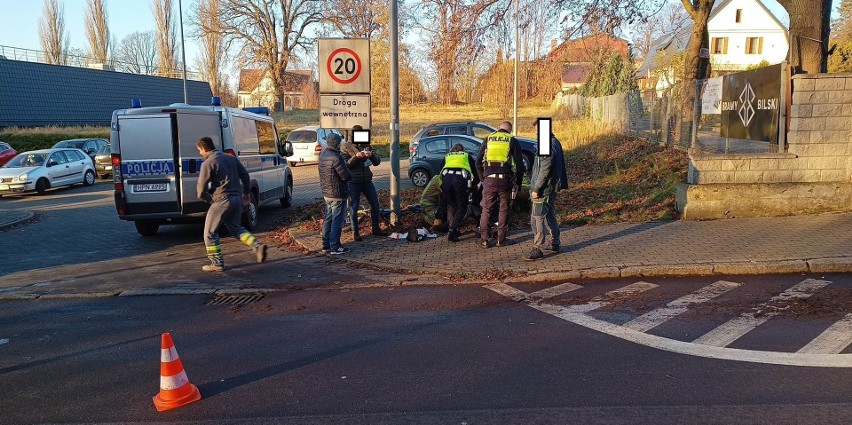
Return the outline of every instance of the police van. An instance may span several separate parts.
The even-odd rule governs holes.
[[[279,138],[272,118],[239,109],[222,107],[215,97],[211,106],[194,106],[179,104],[161,107],[142,107],[139,99],[134,99],[131,108],[113,111],[110,140],[112,162],[114,173],[115,203],[119,219],[133,221],[139,234],[146,236],[155,235],[160,225],[196,221],[205,216],[209,204],[197,198],[196,185],[203,159],[196,148],[196,140],[205,136],[212,138],[217,149],[240,159],[251,177],[250,203],[244,210],[243,225],[250,230],[255,228],[258,222],[258,206],[277,201],[284,207],[290,206],[292,199],[293,176],[285,158],[293,154],[291,144]]]

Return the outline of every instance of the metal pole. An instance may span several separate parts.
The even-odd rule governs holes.
[[[186,58],[185,52],[184,35],[182,13],[182,0],[178,0],[179,8],[179,14],[181,37],[181,47],[183,67],[183,85],[184,103],[188,103],[187,86]]]
[[[519,0],[514,0],[515,18],[515,52],[514,75],[513,111],[513,134],[517,134],[518,101],[518,70],[520,46],[519,31],[519,5],[518,7]]]
[[[390,39],[391,43],[390,50],[390,132],[391,138],[390,153],[391,169],[390,192],[390,206],[391,212],[390,221],[393,226],[399,222],[400,210],[400,197],[399,190],[400,174],[399,133],[399,91],[398,64],[399,60],[398,45],[398,0],[390,0]]]

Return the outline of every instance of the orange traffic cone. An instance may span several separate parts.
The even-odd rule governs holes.
[[[197,387],[190,383],[180,360],[169,333],[163,333],[161,340],[161,365],[160,392],[152,399],[156,408],[160,412],[177,408],[201,399],[200,393]]]

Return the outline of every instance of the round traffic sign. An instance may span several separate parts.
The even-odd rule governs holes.
[[[329,55],[327,62],[327,71],[329,76],[336,82],[340,84],[350,84],[357,80],[362,70],[361,60],[356,52],[348,48],[338,48]]]

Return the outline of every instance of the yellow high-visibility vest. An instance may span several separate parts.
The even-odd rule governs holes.
[[[472,175],[472,171],[470,167],[469,156],[468,152],[450,152],[445,158],[445,164],[443,169],[459,169],[466,170],[470,176]]]
[[[510,148],[510,144],[512,137],[509,133],[498,131],[487,136],[486,141],[487,142],[485,160],[488,163],[499,163],[501,166],[511,162],[509,154]]]

